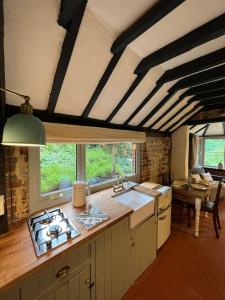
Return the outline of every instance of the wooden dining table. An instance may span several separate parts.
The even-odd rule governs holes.
[[[173,199],[179,200],[180,201],[186,204],[190,204],[194,206],[195,208],[195,231],[194,233],[197,238],[199,234],[199,223],[200,219],[201,203],[204,201],[208,201],[209,195],[209,187],[202,185],[197,188],[192,187],[188,189],[183,187],[175,188],[173,186],[172,191]]]

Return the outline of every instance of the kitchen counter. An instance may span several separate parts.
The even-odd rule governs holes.
[[[10,231],[6,234],[0,237],[0,290],[15,284],[27,274],[33,272],[37,269],[47,265],[47,263],[62,255],[72,246],[80,246],[80,244],[92,238],[96,235],[108,228],[120,220],[126,217],[134,211],[132,209],[118,202],[114,198],[110,197],[114,194],[111,188],[91,195],[89,205],[88,207],[79,208],[74,208],[70,202],[59,206],[70,220],[77,228],[81,235],[75,238],[39,257],[37,257],[35,251],[27,224],[25,220],[17,222],[11,226]],[[76,214],[91,207],[96,207],[100,209],[105,213],[110,216],[110,219],[88,231],[74,218]]]

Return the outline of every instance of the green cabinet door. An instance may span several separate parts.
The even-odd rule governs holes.
[[[111,229],[110,229],[101,234],[96,238],[95,243],[95,299],[98,300],[112,300],[111,293],[111,244],[112,246],[111,239]]]
[[[91,278],[90,273],[90,266],[88,266],[76,276],[69,280],[60,287],[55,290],[54,293],[54,300],[87,300],[91,299],[90,287],[90,282]]]
[[[129,219],[127,218],[115,224],[112,228],[112,245],[111,249],[112,253],[111,252],[112,270],[112,300],[122,299],[121,298],[126,292],[129,288],[131,284],[130,271],[130,255],[129,242],[130,244],[129,237]]]
[[[156,217],[155,215],[148,219],[131,231],[131,254],[130,259],[131,267],[131,271],[133,282],[137,279],[156,258],[157,226]]]

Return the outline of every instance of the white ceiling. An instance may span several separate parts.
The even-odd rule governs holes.
[[[32,100],[32,105],[36,108],[46,110],[54,76],[66,31],[57,24],[57,20],[60,6],[60,0],[37,1],[27,0],[8,0],[4,2],[5,26],[5,52],[6,86],[19,92],[30,95]],[[82,114],[94,91],[112,56],[110,49],[117,36],[127,28],[158,1],[152,0],[89,0],[59,97],[56,108],[54,112],[78,116]],[[134,70],[143,57],[164,46],[225,12],[225,0],[187,0],[182,4],[129,45],[118,63],[92,110],[88,117],[105,120],[119,102],[135,78]],[[200,46],[188,52],[170,60],[152,69],[142,81],[113,119],[113,123],[122,124],[131,114],[155,86],[156,81],[166,70],[221,48],[225,46],[225,35]],[[168,89],[177,81],[166,83],[131,121],[129,125],[138,125],[166,95]],[[181,90],[143,126],[148,127],[177,100],[177,97],[185,90]],[[173,111],[169,113],[152,128],[157,129],[186,103],[189,98],[185,98]],[[165,130],[180,118],[197,103],[194,103],[161,129]],[[17,97],[7,96],[7,104],[19,105]]]

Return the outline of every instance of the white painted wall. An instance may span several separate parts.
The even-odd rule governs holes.
[[[172,134],[172,142],[171,163],[171,177],[172,181],[177,180],[182,180],[187,178],[188,176],[188,166],[189,144],[189,126],[183,126],[179,128]]]

